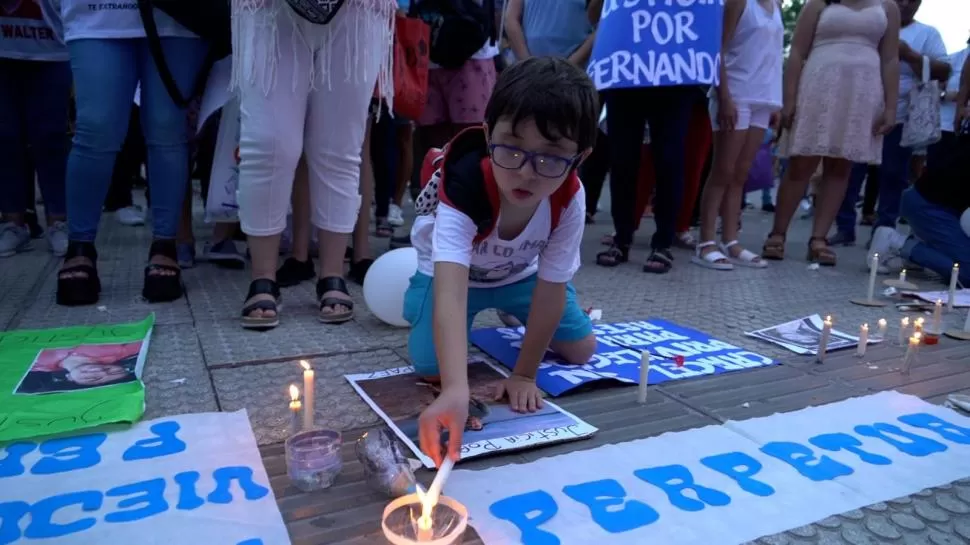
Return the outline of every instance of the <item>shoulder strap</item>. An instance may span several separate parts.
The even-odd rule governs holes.
[[[193,97],[203,92],[208,74],[217,60],[215,48],[209,47],[205,60],[196,80],[193,90],[188,97],[182,95],[168,65],[163,52],[156,22],[154,16],[154,7],[151,0],[138,0],[137,4],[146,34],[146,39],[149,50],[158,71],[161,80],[172,100],[181,108],[187,107]]]
[[[499,214],[498,213],[500,206],[500,200],[497,186],[493,177],[490,174],[485,176],[485,187],[492,213],[488,225],[480,229],[473,242],[479,242],[485,239],[493,232],[496,225]],[[490,171],[491,163],[487,157],[483,161],[483,170],[485,167],[486,163]]]
[[[551,214],[550,235],[558,226],[562,215],[578,192],[580,187],[580,182],[574,171],[559,189],[550,196],[550,210]]]

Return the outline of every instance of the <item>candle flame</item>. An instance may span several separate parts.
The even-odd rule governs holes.
[[[908,326],[909,322],[910,322],[909,317],[904,317],[901,322],[904,326]]]
[[[296,385],[291,384],[289,387],[289,392],[291,399],[291,401],[296,401],[298,400],[300,395],[299,390]]]
[[[437,502],[437,498],[433,498],[425,492],[419,484],[416,488],[416,494],[421,504],[421,514],[416,520],[419,530],[426,532],[432,529],[432,519],[431,514]]]
[[[878,325],[881,327],[883,327],[887,325],[887,321],[885,319],[881,319],[878,321]]]
[[[824,322],[827,324],[831,324],[832,320],[832,317],[830,316],[826,316]]]
[[[300,360],[300,364],[305,371],[307,371],[311,370],[311,367],[309,363],[305,360]]]
[[[868,330],[869,328],[868,324],[866,323],[865,323],[860,327],[864,330]]]
[[[915,323],[920,326],[922,326],[924,322],[924,318],[922,317],[920,317],[916,319]]]

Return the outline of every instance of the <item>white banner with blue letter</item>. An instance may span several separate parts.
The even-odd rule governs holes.
[[[718,83],[724,0],[605,0],[590,61],[587,70],[598,90],[640,87],[653,87],[697,84],[714,85]]]
[[[0,545],[27,543],[56,543],[60,545],[122,544],[209,545],[288,545],[290,541],[264,469],[245,411],[183,415],[142,422],[124,431],[91,433],[54,438],[38,442],[20,441],[0,447]]]
[[[908,495],[970,476],[970,418],[904,394],[886,392],[793,412],[686,431],[480,471],[454,471],[445,491],[468,507],[471,521],[486,545],[620,545],[641,544],[686,545],[734,545],[799,527],[843,512]]]

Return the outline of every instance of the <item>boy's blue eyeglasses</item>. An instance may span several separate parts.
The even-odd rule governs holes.
[[[539,176],[547,178],[559,178],[566,174],[577,162],[579,155],[568,157],[533,152],[527,151],[517,147],[497,144],[490,144],[488,148],[493,162],[501,168],[511,170],[519,170],[528,162]]]

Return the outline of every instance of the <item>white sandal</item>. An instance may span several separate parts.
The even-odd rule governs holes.
[[[717,244],[713,241],[700,242],[696,246],[695,253],[692,257],[691,262],[709,269],[724,271],[733,270],[734,266],[728,262],[728,257],[716,248]],[[708,252],[704,253],[703,248],[715,247],[715,249]]]
[[[769,264],[758,255],[746,249],[742,249],[739,255],[735,257],[730,253],[730,248],[739,244],[738,240],[734,240],[727,243],[723,243],[719,245],[721,252],[727,255],[730,261],[738,265],[753,268],[766,268]]]

